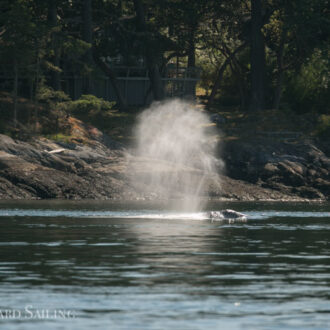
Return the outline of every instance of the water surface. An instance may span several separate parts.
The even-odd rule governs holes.
[[[149,205],[141,202],[133,204],[102,202],[0,202],[0,327],[4,329],[186,329],[266,329],[290,328],[299,329],[325,329],[329,327],[330,313],[330,204],[272,204],[252,203],[212,204],[207,207],[213,210],[229,207],[248,214],[248,221],[231,223],[211,221],[202,213],[187,214],[167,213],[161,205]],[[10,314],[14,309],[18,315]]]

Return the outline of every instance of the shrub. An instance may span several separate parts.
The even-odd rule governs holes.
[[[41,104],[39,118],[35,118],[40,124],[40,132],[43,134],[51,134],[61,132],[66,132],[66,124],[67,106],[72,102],[69,96],[62,91],[56,91],[49,87],[44,85],[39,90],[37,94],[37,99],[40,106]]]
[[[113,117],[113,107],[116,102],[109,102],[95,96],[91,95],[82,95],[80,99],[74,101],[68,102],[67,107],[67,111],[76,117],[84,121],[89,123],[102,129],[108,125],[109,118]]]
[[[315,131],[315,134],[321,138],[329,138],[330,136],[330,115],[326,115],[324,114],[319,117],[319,118],[317,127]]]
[[[82,95],[81,98],[75,101],[70,102],[68,106],[68,110],[73,114],[79,116],[87,117],[91,118],[100,113],[101,112],[106,112],[112,110],[113,106],[115,102],[112,102],[106,101],[93,95]]]
[[[310,61],[302,66],[299,74],[292,76],[288,83],[285,93],[285,98],[295,112],[300,113],[310,112],[326,113],[329,108],[330,96],[328,85],[329,85],[329,70],[327,64],[327,60],[323,58],[320,51],[315,51]]]
[[[37,94],[37,98],[40,103],[47,104],[51,106],[54,106],[60,103],[69,101],[71,100],[69,96],[62,91],[56,91],[49,87],[44,86],[39,89],[39,90]]]

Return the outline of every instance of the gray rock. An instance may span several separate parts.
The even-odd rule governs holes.
[[[326,154],[310,141],[306,142],[302,141],[293,143],[275,141],[264,139],[252,139],[242,141],[240,140],[227,142],[223,151],[224,159],[226,166],[226,174],[233,179],[245,181],[270,189],[287,194],[291,194],[297,197],[313,199],[329,198],[327,184],[315,181],[319,178],[328,182],[329,180],[329,168],[330,160]],[[313,190],[308,188],[313,186]],[[293,189],[300,187],[302,189]]]
[[[45,139],[36,138],[30,142],[16,140],[4,135],[0,135],[0,199],[29,198],[70,198],[75,199],[88,198],[92,199],[99,198],[105,199],[114,198],[145,198],[131,183],[130,178],[137,173],[127,173],[127,161],[124,150],[112,144],[111,139],[105,143],[94,139],[90,145],[66,144],[61,144]],[[310,142],[306,143],[302,141],[294,143],[276,142],[263,139],[247,139],[243,141],[239,140],[227,141],[222,152],[223,158],[226,165],[226,175],[221,177],[221,187],[210,180],[210,196],[217,198],[221,196],[228,199],[245,200],[284,200],[329,199],[329,159],[327,154]],[[49,151],[61,149],[65,149],[61,153],[50,154]]]

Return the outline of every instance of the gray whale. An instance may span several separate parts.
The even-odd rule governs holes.
[[[212,220],[246,220],[247,218],[248,217],[244,214],[230,209],[225,209],[227,210],[217,211],[213,211],[209,212],[209,218]]]

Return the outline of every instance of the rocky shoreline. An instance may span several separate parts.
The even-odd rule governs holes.
[[[0,199],[117,199],[122,200],[153,199],[158,197],[153,195],[141,195],[131,182],[130,178],[133,174],[128,171],[127,150],[122,146],[100,132],[95,132],[86,143],[70,143],[56,142],[42,138],[35,138],[28,142],[15,140],[5,135],[0,135]],[[327,153],[321,150],[310,141],[290,142],[278,142],[262,140],[230,141],[226,142],[222,151],[222,156],[226,165],[225,175],[221,175],[221,188],[210,183],[210,198],[225,200],[258,201],[324,201],[329,200],[330,177],[329,179],[330,160]]]
[[[244,180],[256,186],[278,192],[289,196],[311,200],[329,200],[330,192],[330,166],[329,151],[324,146],[322,150],[318,147],[310,140],[279,141],[279,140],[261,138],[244,141],[233,141],[226,143],[223,156],[227,167],[227,172],[230,177],[237,180]]]

